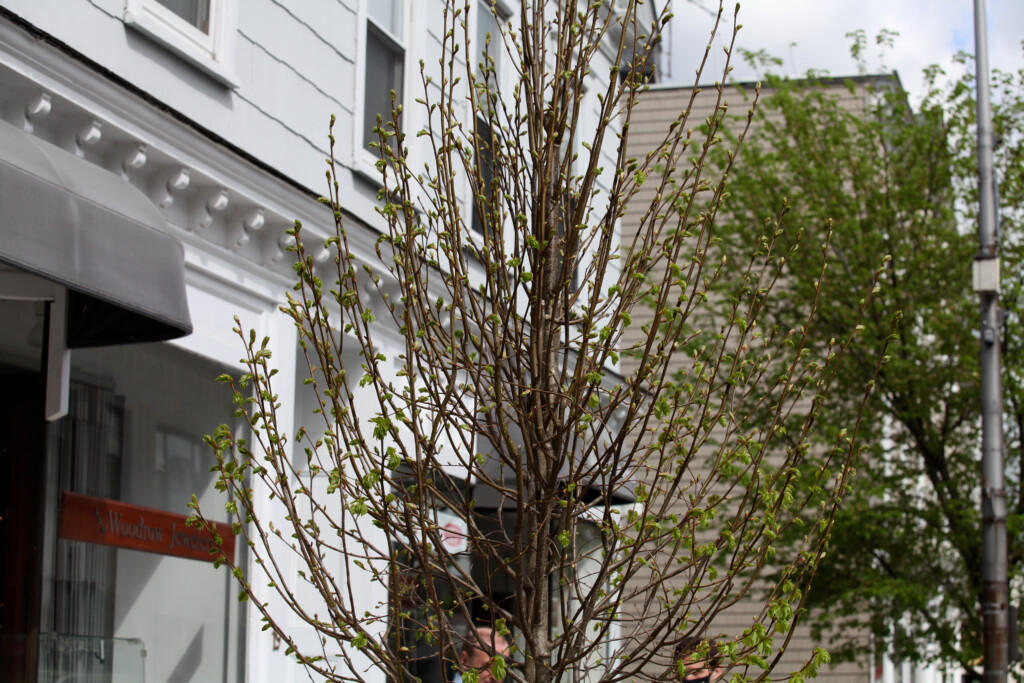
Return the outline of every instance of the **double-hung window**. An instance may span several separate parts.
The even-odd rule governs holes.
[[[361,144],[364,149],[371,149],[371,144],[379,140],[376,130],[378,114],[382,119],[385,130],[392,119],[392,92],[396,93],[395,105],[402,102],[405,72],[406,48],[403,38],[405,29],[405,0],[368,0],[366,5],[365,74]]]
[[[570,270],[570,293],[574,294],[578,291],[580,284],[579,280],[580,262],[582,257],[579,245],[571,249],[564,241],[574,225],[572,220],[580,198],[573,191],[579,185],[573,177],[576,170],[576,150],[565,142],[562,151],[562,165],[567,168],[566,186],[561,194],[557,215],[556,233],[559,238],[559,247],[562,252],[559,257],[559,262],[565,264]]]
[[[575,296],[580,288],[580,275],[584,268],[585,254],[579,243],[572,247],[562,241],[577,227],[574,216],[580,202],[586,199],[579,196],[580,176],[585,170],[586,164],[583,158],[583,139],[591,130],[587,123],[586,104],[581,109],[575,127],[567,127],[563,134],[560,168],[564,170],[564,174],[557,213],[557,221],[556,232],[560,239],[560,261],[568,270],[570,294]],[[573,89],[573,93],[582,91],[584,103],[587,101],[585,86],[578,84]],[[586,230],[578,237],[585,238]]]
[[[485,116],[477,115],[477,143],[479,154],[477,166],[479,175],[478,181],[482,186],[473,188],[472,217],[472,230],[474,234],[482,237],[485,233],[484,224],[484,218],[478,203],[477,194],[482,195],[485,214],[491,212],[496,172],[498,162],[495,145],[500,143],[500,138],[496,138],[489,120]]]
[[[492,6],[491,0],[478,0],[476,7],[476,20],[475,40],[469,52],[473,61],[476,80],[478,109],[475,113],[477,120],[477,143],[479,151],[479,180],[484,187],[472,187],[472,216],[471,223],[472,233],[481,237],[484,233],[484,218],[477,203],[477,195],[481,192],[488,205],[492,204],[493,186],[496,171],[500,162],[495,153],[500,144],[499,131],[494,130],[495,118],[488,115],[491,108],[491,96],[499,96],[505,90],[503,80],[506,70],[504,63],[508,58],[504,47],[502,26],[507,25],[509,14],[500,3]]]

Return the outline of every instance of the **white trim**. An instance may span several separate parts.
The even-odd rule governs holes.
[[[203,32],[182,19],[155,0],[126,0],[123,18],[126,25],[146,35],[174,52],[228,87],[235,88],[240,82],[235,72],[234,64],[237,17],[237,0],[210,0],[208,33]]]
[[[56,283],[28,272],[0,265],[0,299],[24,301],[50,301],[50,310],[48,318],[48,341],[45,384],[44,413],[46,421],[55,421],[68,413],[70,365],[70,352],[66,347],[67,290]]]
[[[52,422],[63,417],[68,413],[70,372],[70,352],[66,347],[67,290],[61,287],[50,305],[48,320],[49,325],[45,388],[45,419]]]
[[[497,83],[500,90],[505,93],[506,86],[511,86],[512,81],[510,72],[515,65],[509,62],[512,58],[506,50],[504,42],[504,32],[510,21],[517,17],[517,13],[506,0],[493,0],[498,15],[495,19],[498,26],[498,34],[491,36],[491,46],[492,56],[495,60],[499,78]],[[473,16],[472,35],[474,42],[470,45],[467,57],[475,75],[479,77],[478,68],[482,61],[484,45],[480,43],[479,28],[479,17],[482,10],[481,5],[486,5],[489,13],[492,0],[476,0],[470,11]],[[513,26],[514,32],[517,27]]]
[[[288,288],[295,283],[282,275],[266,272],[253,273],[251,268],[246,268],[244,263],[230,263],[203,249],[202,245],[185,244],[185,284],[212,293],[234,305],[260,311],[265,308],[275,308],[283,304],[285,291],[282,287]]]
[[[54,282],[22,270],[0,264],[0,299],[24,301],[52,301],[56,299],[63,287]]]

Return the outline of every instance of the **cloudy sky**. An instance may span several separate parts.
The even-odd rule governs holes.
[[[787,75],[801,75],[811,68],[839,76],[857,74],[857,64],[850,58],[848,32],[863,28],[870,40],[867,54],[869,71],[897,71],[915,100],[922,93],[922,69],[933,62],[950,70],[953,56],[958,50],[974,51],[973,0],[743,0],[740,12],[737,43],[741,48],[766,51],[784,60],[778,71]],[[660,0],[657,6],[670,1],[674,15],[665,82],[691,85],[713,23],[712,11],[717,12],[718,0]],[[986,0],[990,66],[1014,71],[1024,66],[1021,41],[1024,37],[1024,0]],[[898,32],[894,47],[881,60],[873,38],[882,28]],[[701,83],[719,80],[725,57],[717,45]],[[723,24],[717,43],[732,33],[734,0],[726,0]],[[739,59],[731,76],[737,80],[755,80],[758,75]]]

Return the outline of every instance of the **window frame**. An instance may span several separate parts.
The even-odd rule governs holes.
[[[125,0],[123,19],[126,26],[136,30],[175,53],[227,87],[234,88],[240,84],[235,71],[235,49],[238,5],[236,0],[209,0],[208,32],[204,32],[180,17],[156,0]]]
[[[491,151],[496,143],[494,135],[498,136],[497,143],[500,147],[501,142],[500,131],[496,134],[489,120],[476,116],[476,132],[482,137],[479,141],[481,153],[481,158],[477,163],[489,167],[489,171],[485,167],[482,174],[487,185],[496,177],[498,168],[494,156]],[[478,211],[476,189],[468,176],[466,183],[468,195],[469,212],[468,239],[482,248],[484,239],[483,218]],[[482,188],[489,200],[492,191],[490,186]],[[481,134],[486,133],[486,138]]]
[[[466,58],[472,62],[468,65],[477,79],[482,77],[480,66],[483,60],[484,45],[479,34],[481,12],[485,11],[490,12],[492,0],[475,0],[471,10],[472,34],[476,39],[468,48]],[[479,248],[483,247],[483,231],[476,228],[483,225],[482,217],[477,213],[476,190],[467,174],[464,182],[466,226],[465,232],[467,241]],[[509,62],[510,57],[505,51],[503,44],[494,42],[500,39],[492,34],[489,53],[495,61],[496,84],[499,92],[510,93],[513,67]],[[510,22],[514,22],[517,13],[507,0],[494,0],[494,5],[500,16],[497,21],[499,31]],[[475,121],[477,126],[486,123],[491,142],[497,135],[500,141],[502,134],[500,130],[495,131],[490,122],[483,119],[472,109],[471,102],[466,102],[467,114],[464,120]],[[510,226],[504,226],[503,233],[508,230]],[[468,133],[472,135],[472,128]]]
[[[403,120],[407,122],[404,127],[407,131],[414,128],[409,122],[413,109],[407,106],[412,83],[410,65],[417,63],[411,27],[417,19],[417,0],[401,0],[400,14],[401,20],[401,35],[396,35],[371,17],[367,5],[374,0],[360,0],[358,11],[358,29],[356,45],[356,60],[358,71],[353,111],[352,152],[352,166],[355,171],[378,186],[382,185],[380,173],[375,164],[380,158],[376,150],[371,150],[364,145],[365,130],[372,124],[366,121],[366,92],[368,77],[367,52],[371,21],[374,29],[403,50],[401,85],[402,92],[398,102],[403,108]]]
[[[481,78],[482,74],[479,68],[483,60],[484,42],[485,37],[480,35],[480,18],[486,5],[486,10],[490,15],[492,0],[475,0],[473,23],[473,35],[476,39],[476,44],[470,46],[473,71],[477,78]],[[499,88],[504,89],[509,83],[509,66],[507,62],[508,56],[498,35],[492,35],[490,45],[492,46],[488,53],[495,61],[495,74]],[[499,34],[503,26],[513,19],[515,13],[509,3],[504,0],[495,0],[493,3],[498,12],[496,24]]]
[[[586,141],[584,137],[591,130],[588,106],[590,102],[589,89],[585,84],[581,84],[582,98],[580,113],[572,140],[572,145],[562,150],[564,160],[568,156],[568,172],[574,179],[586,170],[584,162],[588,151],[583,146]],[[573,255],[575,262],[572,269],[571,292],[573,296],[578,295],[586,284],[582,277],[588,265],[587,254],[578,246],[577,253]],[[576,205],[581,198],[573,198],[571,192],[567,191],[561,195],[560,203],[561,207],[571,213],[575,211]],[[569,229],[568,216],[563,215],[560,227],[563,234]]]

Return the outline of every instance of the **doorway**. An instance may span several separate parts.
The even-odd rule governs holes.
[[[0,299],[0,320],[4,321],[0,335],[0,680],[23,683],[35,680],[38,645],[44,511],[45,442],[43,354],[46,313],[45,304],[29,301]]]

